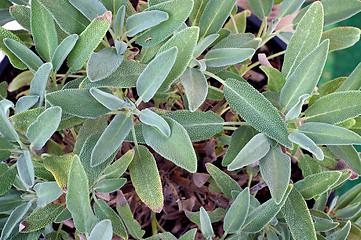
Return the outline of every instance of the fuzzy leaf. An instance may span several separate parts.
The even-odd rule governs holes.
[[[0,137],[0,162],[7,160],[10,156],[12,148],[12,146],[4,137]]]
[[[337,27],[326,31],[322,34],[321,42],[322,41],[329,38],[330,42],[330,45],[329,52],[341,50],[352,46],[357,43],[360,39],[361,30],[359,28],[351,27]],[[350,90],[352,89],[347,89]]]
[[[235,109],[240,116],[253,127],[257,130],[264,133],[269,137],[287,147],[291,147],[292,143],[288,139],[288,132],[285,123],[270,102],[261,94],[250,85],[247,83],[242,83],[233,79],[227,79],[224,90],[224,94],[227,101],[233,109]]]
[[[249,17],[251,15],[251,11],[247,10],[245,10],[233,15],[234,22],[231,18],[225,25],[224,28],[229,30],[233,33],[235,34],[240,33],[244,33],[246,29],[246,25],[247,17]]]
[[[104,115],[111,111],[105,107],[94,98],[93,98],[88,89],[70,89],[66,90],[62,90],[49,93],[46,96],[46,100],[53,106],[60,106],[64,112],[72,115],[84,118],[96,118],[99,116]]]
[[[133,185],[137,193],[140,198],[152,211],[156,212],[160,212],[163,207],[163,199],[162,186],[156,163],[155,159],[148,149],[144,146],[138,145],[139,146],[134,148],[135,152],[133,160],[130,164],[129,167],[130,174]]]
[[[192,26],[198,26],[199,22],[200,19],[209,0],[194,0],[194,5],[192,10],[189,16],[189,24]]]
[[[309,211],[307,205],[300,192],[294,187],[281,210],[282,213],[291,232],[294,239],[307,240],[317,240],[315,228]]]
[[[289,139],[294,143],[299,145],[302,148],[310,152],[315,155],[318,160],[322,160],[324,159],[324,155],[321,149],[322,148],[317,147],[317,146],[313,140],[306,135],[307,134],[296,132],[289,134]]]
[[[203,61],[205,61],[206,65],[210,67],[221,67],[236,64],[241,62],[251,57],[252,57],[255,52],[255,50],[246,48],[247,49],[233,48],[218,48],[220,49],[216,49],[210,50],[202,60]]]
[[[281,148],[278,146],[274,148],[271,148],[267,154],[259,161],[261,175],[264,180],[267,184],[271,193],[272,198],[276,204],[280,204],[287,190],[288,185],[291,174],[291,161],[290,157],[282,152]]]
[[[173,66],[176,60],[177,53],[178,51],[177,47],[173,47],[173,48],[161,53],[154,59],[149,63],[138,79],[136,87],[139,96],[145,103],[151,100],[162,84],[167,77]]]
[[[31,13],[31,9],[25,6],[19,5],[13,5],[9,10],[10,13],[13,17],[21,26],[30,31],[31,30],[30,23]]]
[[[180,124],[174,120],[166,116],[165,120],[169,125],[171,129],[171,134],[169,138],[165,136],[154,128],[150,126],[143,125],[143,132],[144,138],[146,143],[162,156],[170,161],[192,173],[196,172],[197,168],[197,158],[193,147],[190,139],[185,128]]]
[[[87,75],[90,81],[94,82],[97,81],[101,80],[108,77],[117,70],[123,61],[124,59],[124,55],[119,55],[114,47],[109,47],[103,49],[98,52],[93,52],[90,56],[87,67]]]
[[[342,91],[355,90],[359,90],[361,87],[361,63],[358,64],[358,65],[350,75],[342,84],[336,91],[337,92]]]
[[[208,85],[207,80],[203,73],[199,70],[194,68],[187,68],[180,78],[180,81],[183,86],[184,87],[188,103],[188,107],[191,112],[195,111],[202,105],[206,98],[208,91]]]
[[[67,0],[59,0],[55,2],[52,0],[38,0],[50,13],[54,18],[57,23],[63,31],[69,34],[79,34],[83,32],[90,22],[83,14],[79,11]]]
[[[232,198],[232,191],[242,191],[242,190],[238,183],[227,174],[209,162],[206,166],[208,172],[222,191],[225,195],[228,198]]]
[[[27,187],[32,187],[34,184],[34,177],[35,179],[34,168],[33,163],[29,151],[25,151],[24,154],[22,154],[18,160],[17,165],[19,176],[21,180],[26,186]]]
[[[163,92],[168,90],[173,83],[182,75],[186,68],[189,64],[193,56],[193,53],[197,43],[199,30],[197,27],[192,27],[184,29],[176,34],[170,39],[159,49],[159,53],[166,51],[176,46],[178,50],[175,62],[169,74],[160,88],[159,91]]]
[[[252,11],[258,18],[263,19],[268,16],[271,12],[271,11],[273,4],[273,0],[247,0],[250,7]]]
[[[77,9],[85,16],[91,21],[99,16],[103,15],[107,10],[102,3],[97,0],[67,0]]]
[[[56,182],[40,182],[42,183],[37,183],[34,187],[37,197],[37,203],[38,207],[43,208],[43,207],[59,198],[63,193],[63,192]]]
[[[118,114],[111,122],[102,134],[94,148],[91,155],[91,164],[93,167],[98,165],[102,163],[118,149],[119,149],[126,136],[127,136],[133,126],[132,120],[124,114]]]
[[[39,106],[40,108],[43,104],[44,96],[45,96],[48,79],[51,72],[52,68],[53,67],[51,63],[43,63],[36,72],[31,82],[29,94],[32,95],[39,96]]]
[[[91,88],[90,91],[91,95],[99,102],[110,110],[115,111],[113,110],[118,110],[122,109],[125,105],[127,103],[121,99],[117,97],[112,94],[102,91],[96,88]]]
[[[56,71],[58,71],[67,57],[74,47],[79,37],[78,35],[74,34],[72,34],[64,39],[55,50],[54,54],[51,61],[53,65],[53,69]]]
[[[297,102],[288,112],[285,117],[285,121],[292,120],[298,117],[300,114],[302,110],[303,105],[305,102],[310,96],[309,94],[305,94],[301,96],[300,95]]]
[[[344,145],[357,144],[361,144],[361,137],[357,134],[347,129],[324,123],[307,123],[301,126],[300,126],[298,130],[303,133],[314,141],[318,145]]]
[[[202,234],[208,239],[212,239],[212,238],[214,234],[213,228],[211,222],[211,221],[208,214],[204,208],[202,206],[200,209],[200,226]]]
[[[7,115],[8,109],[8,108],[13,107],[13,103],[8,100],[1,100],[0,103],[0,131],[1,135],[5,137],[5,139],[6,139],[11,142],[17,142],[15,141],[19,140],[19,136],[17,132],[15,130],[13,126],[8,119],[8,113]]]
[[[45,207],[39,210],[32,214],[23,221],[22,224],[26,226],[21,232],[27,233],[39,230],[54,222],[57,217],[62,211],[65,208],[60,204],[53,204]]]
[[[14,34],[10,31],[7,30],[2,27],[0,27],[0,50],[5,53],[8,57],[10,61],[11,64],[16,68],[23,70],[24,70],[28,67],[13,53],[7,48],[4,42],[4,39],[10,38],[19,42],[21,42],[20,38]]]
[[[256,233],[262,230],[278,213],[281,209],[282,207],[285,203],[291,191],[293,185],[289,185],[287,190],[280,204],[276,204],[273,199],[270,199],[261,205],[256,208],[251,212],[248,215],[244,224],[242,228],[242,231],[248,233]]]
[[[307,94],[311,95],[319,80],[323,70],[327,57],[328,52],[329,40],[325,40],[319,47],[306,56],[294,70],[290,71],[290,75],[281,91],[280,100],[281,106],[286,110],[290,110],[297,102],[302,95]]]
[[[95,213],[98,219],[101,220],[107,219],[111,220],[113,231],[116,235],[125,239],[129,238],[125,228],[125,227],[119,215],[115,213],[115,211],[110,207],[108,205],[104,200],[99,199],[95,201],[94,208]]]
[[[16,57],[20,59],[29,69],[35,72],[43,63],[43,62],[36,54],[21,43],[15,40],[10,38],[5,38],[4,42],[6,46],[12,53],[16,55]]]
[[[299,181],[294,185],[297,189],[302,195],[304,199],[309,200],[318,196],[330,189],[330,187],[334,185],[340,178],[341,176],[341,172],[339,171],[324,171],[326,172],[322,172],[310,175]]]
[[[120,177],[124,174],[128,167],[131,161],[133,160],[134,156],[134,150],[129,150],[129,151],[124,154],[124,155],[109,166],[104,170],[104,175],[103,175],[105,179],[116,178]]]
[[[52,173],[57,183],[60,188],[66,188],[68,179],[68,176],[70,168],[72,161],[72,154],[66,154],[68,155],[58,156],[50,156],[45,158],[43,163],[45,168]]]
[[[251,138],[248,143],[241,149],[237,155],[233,160],[228,166],[227,169],[230,171],[236,170],[260,160],[261,159],[267,154],[270,149],[270,144],[268,139],[265,134],[261,133],[260,133]]]
[[[109,219],[105,219],[96,224],[93,229],[88,239],[91,240],[111,240],[113,235],[113,231],[111,222]]]
[[[0,194],[1,196],[7,192],[12,186],[15,180],[16,176],[16,171],[15,169],[11,169],[4,163],[0,163],[0,177],[2,180],[0,183]]]
[[[160,116],[154,112],[148,109],[142,109],[139,115],[139,120],[145,124],[156,128],[167,137],[169,137],[171,133],[170,127],[169,126],[167,122]]]
[[[168,113],[164,115],[176,121],[183,126],[186,130],[192,142],[193,141],[198,141],[208,139],[223,130],[223,124],[224,120],[213,112],[211,111],[202,112],[198,111],[192,112],[185,110],[180,110]]]
[[[279,13],[279,18],[284,18],[282,17],[290,15],[292,14],[298,10],[302,5],[305,1],[306,0],[283,0],[283,1],[280,8]]]
[[[168,20],[169,16],[167,12],[156,10],[152,10],[154,11],[145,11],[131,16],[127,19],[125,27],[126,27],[126,35],[130,37],[132,37],[139,33],[143,31],[151,28],[167,20]]]
[[[193,55],[194,58],[198,58],[215,40],[219,37],[219,34],[212,34],[203,39],[199,42],[194,50]]]
[[[97,183],[94,187],[94,190],[99,193],[111,193],[116,191],[122,187],[127,181],[127,179],[125,178],[117,178],[113,179],[106,179]]]
[[[74,155],[70,168],[68,182],[67,187],[66,202],[68,210],[71,212],[73,218],[74,224],[77,230],[82,233],[87,232],[87,233],[91,232],[97,221],[95,217],[91,208],[89,196],[88,180],[86,174],[78,156]]]
[[[268,79],[268,85],[267,85],[270,90],[274,92],[280,93],[286,81],[285,76],[280,72],[276,69],[272,67],[262,66],[260,66],[260,69],[267,75]]]
[[[325,239],[329,240],[346,240],[346,239],[350,232],[352,226],[350,221],[346,221],[348,222],[340,229],[336,231],[330,235]]]
[[[114,33],[118,36],[120,37],[122,35],[124,26],[125,14],[125,7],[124,5],[120,7],[117,12],[116,15],[114,22]]]
[[[199,35],[201,40],[211,34],[214,34],[219,32],[227,19],[229,16],[236,2],[236,0],[209,0],[201,16],[199,21],[200,33]]]
[[[242,226],[248,214],[250,202],[250,195],[249,188],[245,188],[237,197],[228,210],[226,215],[224,219],[224,224],[223,228],[225,232],[230,233],[234,233],[238,231]]]
[[[148,8],[144,12],[156,10],[166,12],[169,16],[168,20],[161,23],[151,29],[143,34],[138,38],[135,42],[144,47],[151,47],[156,45],[164,40],[177,30],[188,17],[192,9],[193,5],[193,0],[172,0],[157,4]],[[150,38],[150,40],[146,40]]]
[[[60,123],[61,119],[62,109],[59,107],[53,107],[49,108],[39,115],[35,122],[32,123],[29,127],[27,131],[26,135],[31,143],[31,146],[38,150],[40,150],[46,143],[57,129]]]
[[[311,52],[315,50],[318,45],[320,41],[323,30],[323,5],[319,2],[315,2],[317,3],[313,3],[301,21],[298,25],[296,30],[291,39],[286,51],[283,65],[282,72],[287,78],[294,72],[297,67],[306,56]],[[294,0],[286,0],[282,5],[280,12],[280,16],[282,16],[282,9],[295,6],[294,12],[301,6],[304,1]]]
[[[328,149],[339,158],[346,163],[346,164],[351,170],[359,175],[361,175],[361,160],[359,155],[355,148],[351,145],[343,145],[345,146],[340,145],[330,146],[329,144]]]
[[[92,21],[80,35],[78,40],[68,57],[67,63],[72,72],[76,72],[78,70],[83,67],[86,62],[91,54],[96,48],[99,44],[105,35],[110,25],[105,15],[110,12],[106,12],[103,16],[98,17]]]

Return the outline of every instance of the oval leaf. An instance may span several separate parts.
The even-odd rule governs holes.
[[[205,61],[206,65],[210,67],[221,67],[236,64],[241,62],[251,57],[252,57],[255,52],[255,50],[246,48],[247,49],[233,48],[218,48],[220,49],[216,49],[210,50],[202,60]]]
[[[97,0],[67,0],[85,16],[91,21],[99,16],[103,15],[107,10],[102,3]]]
[[[171,133],[170,127],[169,126],[167,122],[160,116],[154,112],[148,109],[144,109],[140,111],[139,117],[140,121],[147,125],[155,127],[162,133],[167,137],[169,137]]]
[[[318,160],[322,160],[324,159],[324,155],[321,149],[322,148],[317,147],[315,143],[315,142],[306,135],[304,133],[294,132],[289,135],[289,140],[296,144],[297,144],[302,148],[310,152],[315,155]]]
[[[126,104],[123,100],[117,97],[112,94],[102,91],[96,88],[91,88],[90,91],[91,95],[99,102],[110,110],[114,111],[115,110],[119,110],[123,108]]]
[[[202,234],[208,239],[212,239],[214,233],[210,218],[208,214],[204,208],[202,206],[200,209],[200,226]]]
[[[96,224],[90,235],[88,239],[91,240],[111,240],[113,235],[113,231],[111,222],[109,219],[105,219]]]
[[[250,7],[252,11],[258,18],[263,19],[268,16],[271,12],[273,4],[273,0],[247,0]]]
[[[126,29],[126,35],[130,37],[132,37],[141,32],[148,29],[153,27],[167,20],[168,20],[169,16],[167,12],[157,10],[153,10],[151,11],[145,11],[131,16],[127,19],[125,27]]]
[[[346,163],[346,164],[351,170],[359,175],[361,175],[361,160],[359,154],[356,150],[352,145],[337,145],[333,146],[328,146],[328,149],[335,155],[340,159]]]
[[[127,179],[123,178],[118,178],[114,179],[106,179],[97,183],[94,187],[94,190],[99,193],[109,193],[114,192],[121,188],[127,181]]]
[[[75,45],[79,37],[78,35],[74,34],[72,34],[64,39],[55,50],[54,54],[51,61],[53,65],[53,69],[56,71],[58,71],[62,65],[69,53],[71,52]]]
[[[344,49],[352,46],[360,40],[360,37],[361,31],[359,28],[351,27],[337,27],[324,32],[323,32],[322,36],[321,41],[328,39],[330,40],[330,45],[329,50],[330,52]],[[350,90],[352,89],[348,89],[346,90]]]
[[[37,197],[37,203],[38,207],[43,208],[43,207],[59,198],[63,193],[63,192],[56,182],[44,182],[40,183],[37,183],[34,187]]]
[[[32,187],[34,184],[34,177],[35,179],[34,168],[33,163],[29,151],[25,151],[24,154],[22,154],[18,160],[17,165],[19,176],[23,183],[28,187]]]

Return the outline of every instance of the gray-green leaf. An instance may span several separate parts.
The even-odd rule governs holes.
[[[54,182],[45,182],[37,183],[34,187],[37,197],[37,203],[38,207],[43,208],[43,207],[59,198],[63,193],[63,192],[56,182],[52,181]]]
[[[144,109],[140,112],[139,117],[140,121],[147,125],[155,127],[162,133],[167,137],[169,137],[171,133],[170,127],[169,126],[167,122],[160,116],[156,113],[152,111],[149,109]]]
[[[67,0],[85,16],[91,21],[99,16],[103,15],[107,10],[102,3],[97,0]]]
[[[127,181],[127,179],[123,178],[117,178],[113,179],[106,179],[97,183],[94,187],[94,190],[99,193],[109,193],[114,192],[121,188]]]
[[[355,90],[359,90],[361,87],[361,63],[358,64],[358,65],[345,81],[342,84],[336,91],[337,92],[342,91]]]
[[[50,74],[53,67],[51,63],[43,63],[36,72],[31,82],[29,94],[32,95],[39,96],[39,106],[40,108],[43,104],[44,96],[45,96],[48,79]]]
[[[93,229],[88,239],[91,240],[111,240],[113,235],[113,231],[111,222],[109,219],[105,219],[96,224]]]
[[[285,121],[292,120],[298,117],[300,114],[302,110],[303,105],[305,102],[310,96],[309,94],[305,94],[301,96],[300,95],[297,102],[288,112],[285,117]]]
[[[124,25],[125,15],[125,11],[126,7],[124,5],[120,7],[117,12],[116,15],[114,22],[114,32],[119,38],[122,34]]]
[[[153,10],[151,11],[145,11],[131,16],[127,19],[125,27],[126,27],[126,35],[130,37],[132,37],[137,34],[143,31],[153,27],[167,20],[168,20],[169,16],[167,12],[157,10]]]
[[[302,5],[305,1],[306,0],[283,0],[282,4],[279,11],[279,18],[284,18],[282,17],[290,15],[292,14],[298,10]]]
[[[352,46],[357,43],[360,39],[360,36],[361,32],[359,28],[353,27],[337,27],[324,32],[323,32],[322,36],[321,41],[328,39],[330,40],[330,45],[329,50],[330,52],[344,49]],[[348,89],[346,90],[350,90],[352,89]]]
[[[200,226],[202,234],[208,239],[212,239],[212,238],[214,234],[213,228],[211,222],[211,221],[208,214],[204,208],[202,206],[200,209]]]
[[[35,175],[34,172],[34,168],[32,160],[29,151],[25,151],[24,154],[22,154],[18,160],[17,165],[19,176],[21,180],[28,188],[33,186],[34,184],[34,180]]]
[[[289,139],[294,143],[299,145],[302,148],[314,154],[318,160],[322,160],[324,159],[324,155],[321,149],[322,148],[317,147],[317,146],[313,140],[303,133],[298,132],[294,132],[289,135]]]
[[[271,12],[273,4],[273,0],[247,0],[250,7],[252,11],[258,18],[263,19],[268,16]]]
[[[340,145],[330,146],[330,144],[327,148],[340,159],[346,163],[346,164],[351,170],[359,175],[361,175],[361,160],[359,154],[356,150],[352,145]]]
[[[351,228],[351,223],[350,221],[346,221],[348,222],[340,229],[331,234],[332,235],[327,236],[326,240],[346,240],[347,236],[349,235]]]
[[[78,35],[74,34],[72,34],[64,39],[55,50],[51,61],[53,65],[53,69],[56,71],[58,71],[62,65],[69,53],[71,52],[75,45],[79,37]]]
[[[221,67],[236,64],[241,62],[251,57],[252,57],[256,50],[248,48],[243,49],[239,48],[218,48],[220,49],[216,49],[210,50],[202,60],[203,61],[205,62],[207,66],[212,67]]]
[[[125,105],[127,103],[121,99],[117,97],[112,94],[108,93],[96,88],[91,88],[90,91],[91,95],[99,102],[104,106],[110,110],[115,111],[113,110],[118,110],[122,109]]]

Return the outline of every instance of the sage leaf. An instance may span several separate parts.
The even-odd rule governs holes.
[[[238,231],[242,226],[248,214],[250,202],[250,193],[249,188],[245,188],[237,197],[228,210],[226,215],[225,215],[223,228],[226,233],[234,233]]]
[[[90,233],[97,221],[95,217],[91,208],[89,196],[88,180],[86,174],[79,158],[77,155],[74,155],[70,168],[67,186],[66,203],[68,209],[71,213],[73,218],[74,224],[77,230],[82,233],[86,232]]]
[[[229,16],[236,2],[236,0],[209,0],[200,18],[199,22],[200,34],[199,32],[200,41],[209,35],[214,34],[219,32],[227,19]]]
[[[158,90],[161,85],[167,77],[173,66],[175,62],[178,50],[177,47],[174,47],[160,54],[150,62],[139,77],[136,86],[137,91],[140,98],[145,102],[150,101]]]
[[[270,90],[274,92],[281,93],[281,89],[282,89],[286,81],[285,76],[280,72],[276,69],[272,67],[262,66],[260,66],[260,69],[266,74],[268,78],[268,82],[267,86],[269,89]]]
[[[203,73],[199,70],[194,68],[187,68],[180,78],[180,81],[184,88],[188,103],[188,107],[191,112],[195,111],[202,105],[206,98],[208,91],[208,85],[207,80]]]
[[[0,160],[1,162],[7,160],[10,156],[11,152],[10,151],[12,150],[12,146],[4,137],[0,137]]]
[[[134,150],[129,150],[129,151],[124,154],[124,155],[109,166],[104,170],[104,175],[102,176],[106,179],[115,178],[121,177],[124,174],[130,163],[133,159],[134,155]]]
[[[104,200],[98,199],[95,202],[94,206],[94,210],[96,215],[99,220],[109,219],[110,220],[112,224],[113,232],[120,237],[127,239],[128,237],[125,227],[119,215],[115,213],[115,211],[110,207],[108,205]]]
[[[211,222],[211,221],[208,214],[204,208],[202,206],[200,209],[200,226],[202,234],[207,238],[205,239],[212,239],[212,238],[214,234],[213,228]]]
[[[242,118],[258,131],[262,132],[271,138],[285,146],[290,148],[292,144],[288,139],[288,132],[285,124],[283,120],[271,103],[261,94],[250,85],[247,83],[242,83],[233,79],[227,79],[224,90],[224,94],[228,103]]]
[[[116,15],[114,22],[114,33],[118,36],[120,37],[122,35],[124,26],[125,14],[125,7],[124,5],[120,7],[117,12]]]
[[[103,15],[107,10],[101,2],[97,0],[67,0],[77,9],[85,16],[91,21],[99,16]]]
[[[300,114],[302,110],[303,105],[305,102],[310,96],[309,94],[305,94],[301,96],[300,96],[297,102],[288,112],[285,117],[285,121],[292,120],[298,117]]]
[[[2,229],[1,235],[0,239],[3,240],[8,239],[15,228],[19,226],[18,225],[19,223],[30,208],[32,204],[31,200],[30,202],[24,203],[16,207],[11,213]]]
[[[212,34],[208,36],[200,41],[197,45],[194,50],[193,55],[194,58],[198,58],[215,40],[219,37],[219,34]]]
[[[59,187],[66,190],[69,172],[73,157],[71,153],[66,155],[60,156],[56,156],[52,155],[48,157],[45,158],[43,164],[46,169],[52,173]]]
[[[101,0],[102,4],[115,15],[122,6],[126,6],[127,4],[127,0]]]
[[[315,155],[318,160],[322,160],[324,159],[324,155],[321,149],[322,148],[317,147],[317,146],[313,140],[303,133],[296,132],[289,134],[289,139],[294,143],[299,145],[302,148],[310,152]]]
[[[134,157],[132,161],[129,166],[129,170],[131,179],[134,187],[137,193],[140,198],[152,211],[156,212],[160,212],[163,207],[163,199],[162,186],[160,178],[155,159],[148,149],[145,146],[139,145],[134,148],[135,152]]]
[[[33,0],[35,1],[31,1],[31,31],[35,45],[35,47],[40,56],[46,61],[49,62],[52,58],[56,48],[57,48],[58,44],[57,34],[54,21],[51,15],[44,6],[40,4],[38,0]]]
[[[324,32],[323,32],[321,40],[322,41],[329,38],[330,42],[329,52],[341,50],[352,46],[360,40],[360,37],[361,31],[359,28],[351,27],[337,27]],[[346,90],[350,90],[352,89],[348,89]]]
[[[312,218],[306,203],[301,194],[298,190],[294,187],[286,200],[284,205],[281,210],[282,213],[291,232],[294,239],[317,240],[316,232]]]
[[[212,67],[221,67],[236,64],[241,62],[251,57],[252,57],[255,52],[255,50],[246,48],[247,49],[233,48],[221,48],[217,49],[213,49],[208,52],[202,60],[203,61],[205,62],[207,66]]]
[[[341,172],[339,171],[324,171],[326,172],[322,172],[310,175],[299,181],[294,185],[301,194],[302,195],[304,199],[309,200],[318,196],[329,190],[331,186],[332,186],[339,180],[341,176]]]
[[[259,206],[249,213],[244,224],[241,228],[243,232],[250,233],[256,233],[260,231],[278,214],[288,198],[292,188],[292,185],[289,185],[287,190],[282,200],[279,204],[276,204],[273,199],[270,199],[264,203]]]
[[[253,137],[249,141],[240,151],[234,159],[226,168],[230,171],[236,170],[253,163],[261,159],[267,154],[270,149],[270,144],[268,139],[265,134],[261,133],[259,133]]]
[[[31,82],[29,94],[39,96],[39,107],[41,107],[43,103],[44,97],[45,96],[48,79],[52,69],[52,64],[50,63],[43,63],[36,72]]]
[[[309,53],[315,50],[318,45],[320,41],[323,30],[323,7],[320,2],[316,2],[311,5],[307,12],[298,25],[296,30],[292,37],[285,54],[284,61],[282,69],[282,73],[288,78],[295,70],[300,63]],[[284,8],[290,7],[295,4],[297,5],[295,11],[301,6],[304,1],[292,0],[286,0],[281,6],[280,13],[280,17],[282,13],[281,9],[286,9]]]
[[[8,49],[4,42],[4,39],[11,38],[9,39],[13,39],[19,42],[21,42],[20,38],[14,34],[10,31],[7,30],[2,27],[0,27],[0,50],[5,53],[8,57],[10,61],[10,62],[14,67],[19,69],[24,70],[27,68],[27,64],[26,66],[10,49]]]
[[[357,134],[347,129],[324,123],[307,123],[301,126],[297,129],[302,133],[303,133],[314,141],[318,145],[340,145],[361,144],[361,137]]]
[[[281,148],[278,146],[274,148],[271,148],[268,152],[259,162],[260,169],[261,175],[264,180],[267,184],[271,193],[272,198],[276,204],[280,204],[287,190],[288,185],[291,175],[291,161],[290,157],[282,152]]]
[[[346,240],[346,239],[350,232],[352,226],[350,221],[346,221],[348,222],[340,229],[336,231],[330,235],[325,238],[328,240]]]
[[[146,67],[148,65],[138,63],[134,61],[123,61],[122,63],[116,71],[108,77],[104,79],[100,80],[96,82],[92,82],[86,77],[80,85],[80,88],[89,88],[93,87],[100,88],[106,87],[113,88],[131,88],[136,86],[137,80]]]
[[[52,0],[38,0],[50,13],[53,17],[61,29],[68,34],[79,34],[83,32],[90,22],[83,14],[79,11],[67,0],[60,0],[55,2]]]
[[[254,135],[253,134],[253,130],[251,127],[247,126],[242,126],[233,132],[233,133],[231,137],[230,143],[225,155],[223,158],[222,162],[222,166],[227,166],[231,163],[246,144],[251,140]]]
[[[273,4],[273,0],[247,0],[248,3],[252,11],[258,18],[263,19],[268,16],[271,12]]]
[[[54,182],[47,182],[37,183],[34,187],[37,197],[37,206],[41,208],[45,207],[48,204],[54,201],[60,197],[63,193],[63,192],[56,182],[52,181]]]
[[[170,1],[166,1],[147,8],[144,12],[152,11],[156,10],[166,12],[169,16],[168,20],[164,21],[143,34],[137,38],[136,42],[143,47],[151,47],[156,45],[164,40],[177,30],[185,21],[188,17],[192,9],[193,5],[193,0],[172,0]]]
[[[125,24],[126,31],[126,35],[130,37],[132,37],[141,32],[148,29],[153,27],[167,20],[168,20],[169,16],[167,12],[157,10],[154,10],[150,11],[146,11],[130,16],[126,21],[126,26]]]
[[[46,96],[46,100],[53,106],[60,106],[65,114],[66,113],[83,118],[96,118],[99,116],[104,115],[111,111],[105,107],[94,98],[90,93],[88,89],[69,89],[67,90],[62,90],[49,93]]]
[[[15,141],[19,140],[19,136],[17,132],[15,130],[13,126],[8,119],[8,115],[7,113],[9,108],[14,106],[13,103],[8,100],[1,100],[0,103],[0,132],[5,138],[6,139],[11,142],[17,142]],[[6,106],[5,108],[2,106]]]
[[[88,239],[91,240],[111,240],[113,235],[113,231],[111,222],[109,219],[105,219],[96,224],[90,235]]]
[[[350,75],[342,84],[336,91],[337,92],[342,91],[355,90],[359,90],[361,87],[361,83],[360,79],[361,75],[361,63],[358,64],[358,65]]]
[[[164,115],[176,121],[183,126],[186,130],[192,142],[193,141],[198,141],[208,139],[223,130],[223,125],[224,121],[223,118],[217,115],[211,111],[202,112],[198,111],[193,112],[185,110],[178,110]]]
[[[127,181],[127,179],[123,178],[117,178],[113,179],[106,179],[97,183],[94,187],[94,190],[99,193],[109,193],[114,192],[121,188]]]
[[[30,23],[31,13],[31,9],[25,6],[19,5],[14,5],[8,9],[12,17],[23,27],[27,30],[31,31]]]
[[[22,87],[30,85],[32,78],[33,80],[34,74],[30,71],[28,70],[21,73],[13,79],[11,83],[8,86],[8,90],[9,92],[13,92],[17,90]]]
[[[93,167],[98,165],[102,163],[121,146],[123,141],[130,131],[133,126],[132,120],[124,114],[117,114],[102,134],[94,148],[91,155],[91,166]]]
[[[57,217],[62,211],[65,208],[60,204],[51,204],[53,205],[48,205],[32,214],[23,221],[22,224],[26,226],[21,232],[27,233],[36,231],[41,229],[54,222]]]
[[[29,151],[25,151],[19,158],[17,163],[17,167],[20,179],[24,183],[27,188],[32,187],[34,184],[34,177],[35,179],[34,168],[33,163]]]
[[[171,133],[170,127],[169,126],[167,122],[160,116],[154,112],[148,109],[144,109],[140,111],[139,117],[140,121],[147,125],[152,126],[156,128],[163,134],[167,137],[169,137]]]
[[[196,229],[192,229],[187,232],[180,237],[179,240],[194,240],[195,238],[195,234],[196,236],[197,229],[195,228]]]
[[[9,191],[9,190],[12,186],[15,180],[16,176],[16,171],[15,169],[11,169],[4,163],[0,163],[0,176],[2,180],[0,183],[0,194],[2,195]]]
[[[194,5],[192,10],[189,16],[189,22],[191,26],[198,26],[199,22],[200,19],[209,0],[194,0]]]
[[[115,110],[119,110],[123,108],[126,104],[123,100],[117,97],[112,94],[102,91],[96,88],[91,88],[90,90],[90,94],[99,102],[104,106],[110,110],[114,111]]]
[[[165,117],[166,122],[168,123],[171,129],[171,134],[168,138],[159,132],[153,127],[145,125],[142,126],[144,138],[146,143],[151,147],[158,153],[165,158],[171,161],[178,166],[183,168],[188,171],[192,173],[196,172],[197,168],[197,158],[191,141],[184,127],[180,124],[174,120],[168,117]]]
[[[227,174],[223,171],[217,168],[217,167],[210,163],[209,162],[206,166],[208,172],[225,195],[228,198],[232,198],[232,191],[238,191],[238,192],[242,191],[242,190],[238,183]]]
[[[280,7],[279,12],[279,17],[280,19],[284,17],[292,14],[298,10],[303,4],[306,1],[304,0],[283,0],[283,1]]]
[[[72,34],[64,39],[55,50],[51,61],[53,65],[53,69],[56,71],[58,71],[64,62],[66,58],[72,50],[74,47],[79,37],[78,35],[74,34]]]
[[[18,58],[31,70],[35,73],[38,69],[43,63],[43,61],[32,51],[26,47],[26,46],[19,42],[10,38],[5,38],[4,42],[7,48]]]
[[[351,170],[359,175],[361,175],[361,160],[359,155],[355,148],[351,145],[339,145],[335,146],[329,145],[326,147],[335,155],[340,159],[346,163],[346,164]]]
[[[233,15],[234,22],[231,18],[225,25],[224,28],[230,30],[233,34],[244,33],[246,29],[246,25],[247,17],[249,17],[251,15],[251,11],[247,10],[245,10]]]
[[[97,81],[101,80],[108,77],[117,70],[124,59],[124,55],[119,55],[114,47],[110,47],[102,49],[98,52],[93,52],[90,56],[87,67],[87,75],[90,81],[94,82]]]
[[[299,65],[295,69],[289,77],[281,91],[280,100],[281,106],[283,106],[285,110],[290,110],[297,102],[302,95],[307,94],[311,95],[319,80],[323,70],[327,57],[328,52],[329,40],[325,40],[322,44],[313,51],[305,57]]]
[[[28,110],[32,107],[38,102],[39,98],[39,96],[33,96],[29,95],[31,96],[24,96],[20,98],[19,99],[16,104],[15,113],[16,114],[20,114],[18,113],[24,112]]]
[[[46,143],[55,132],[57,129],[60,123],[61,119],[62,109],[61,108],[56,106],[57,107],[53,107],[49,108],[42,113],[37,117],[36,121],[31,124],[28,129],[26,135],[31,143],[31,146],[38,150],[40,150]]]
[[[176,34],[170,39],[159,49],[159,53],[166,51],[176,46],[178,51],[175,62],[169,74],[162,85],[159,90],[160,92],[164,92],[168,90],[171,86],[183,73],[186,69],[190,62],[193,56],[193,53],[197,43],[199,29],[196,27],[189,27],[191,28],[186,28]]]
[[[105,35],[107,31],[110,26],[110,23],[107,18],[107,14],[111,12],[106,12],[105,14],[93,20],[79,36],[79,38],[74,47],[70,53],[68,57],[67,63],[72,72],[76,72],[78,70],[83,67],[86,62],[91,54],[96,48],[99,44]]]

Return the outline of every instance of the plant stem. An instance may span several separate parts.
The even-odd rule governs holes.
[[[132,135],[135,146],[138,146],[138,144],[137,140],[134,125],[132,128]]]
[[[66,80],[70,73],[70,70],[72,69],[69,68],[64,77],[62,80],[61,85],[63,86],[64,85]]]
[[[252,173],[249,177],[248,184],[247,185],[249,189],[251,186],[252,181],[253,177]]]
[[[56,233],[55,240],[57,240],[60,233],[61,228],[62,228],[64,223],[62,222],[61,222]]]
[[[230,15],[231,20],[235,30],[235,33],[238,34],[239,33],[236,23],[235,19],[233,15]]]
[[[235,127],[230,127],[224,126],[223,129],[226,130],[236,130],[239,128]]]
[[[223,236],[219,239],[221,240],[224,240],[228,234],[227,232],[224,232]]]
[[[256,62],[252,64],[248,67],[245,69],[244,70],[242,74],[243,75],[248,71],[253,68],[261,64],[260,63],[258,60],[257,62]],[[279,52],[275,54],[271,55],[268,57],[267,58],[268,60],[279,56],[284,54],[285,52],[286,51],[282,51],[280,52]]]
[[[207,71],[204,71],[203,73],[213,78],[222,84],[226,86],[226,82],[222,79],[216,75]]]
[[[157,224],[156,216],[155,212],[152,211],[151,214],[151,220],[152,232],[153,236],[157,234],[158,233]]]
[[[264,18],[260,27],[259,31],[257,35],[257,38],[260,38],[262,33],[264,29],[264,25],[265,25],[267,20],[268,19]]]

